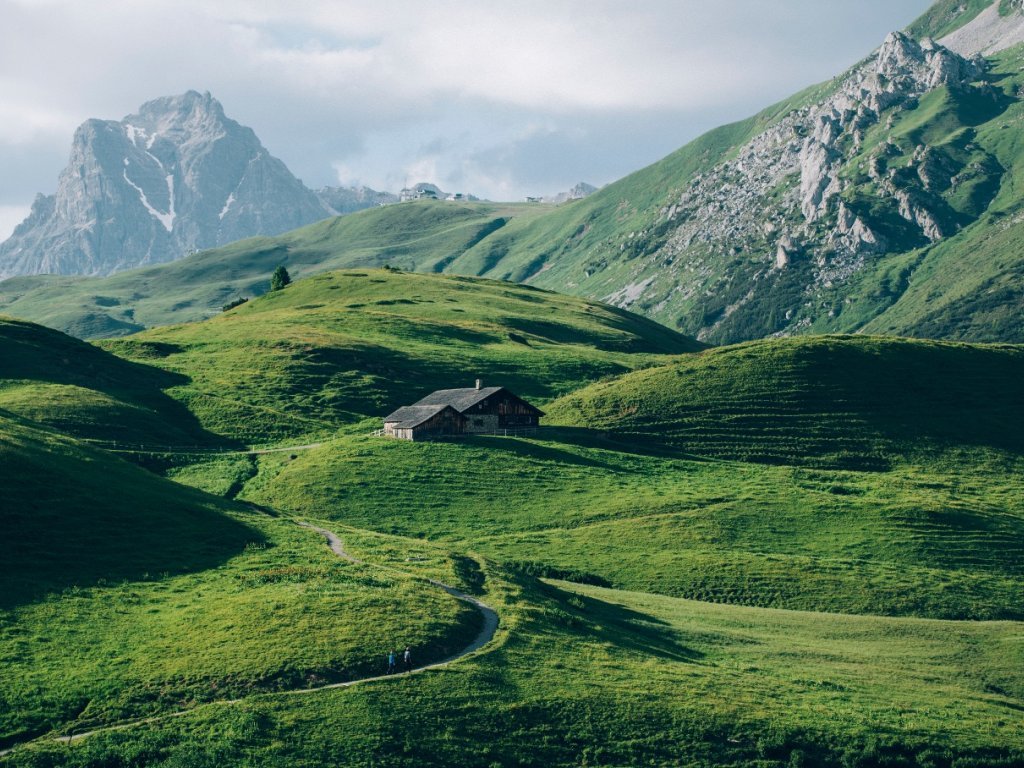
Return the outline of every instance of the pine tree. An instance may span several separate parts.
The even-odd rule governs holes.
[[[271,291],[277,291],[282,289],[291,283],[291,279],[287,270],[283,265],[279,265],[272,274],[271,283]]]

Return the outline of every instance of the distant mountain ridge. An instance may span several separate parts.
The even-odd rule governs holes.
[[[69,164],[61,174],[55,195],[38,195],[29,216],[0,247],[0,279],[16,275],[49,273],[58,274],[105,275],[131,268],[177,260],[190,252],[222,245],[256,235],[275,235],[332,216],[396,200],[395,196],[364,188],[324,188],[315,194],[264,148],[254,132],[225,116],[222,105],[208,93],[188,92],[182,95],[152,100],[121,121],[90,119],[75,132]]]
[[[569,190],[545,197],[544,202],[559,204],[570,201],[586,198],[598,190],[598,188],[586,182],[579,182]]]

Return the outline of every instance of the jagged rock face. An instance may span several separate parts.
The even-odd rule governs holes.
[[[959,225],[941,196],[966,170],[940,153],[922,145],[910,152],[887,139],[878,144],[876,126],[888,131],[901,116],[915,110],[922,99],[942,86],[952,93],[982,92],[974,83],[984,77],[988,64],[981,58],[965,58],[928,39],[918,42],[897,31],[870,57],[842,77],[823,101],[793,109],[752,140],[730,152],[730,159],[690,179],[681,192],[661,209],[661,219],[647,230],[632,234],[618,245],[630,268],[625,278],[617,271],[615,279],[633,289],[606,294],[603,299],[678,326],[707,340],[726,342],[777,332],[796,332],[814,316],[815,295],[846,281],[895,243],[882,231],[902,219],[901,235],[915,247],[953,235]],[[730,317],[761,301],[764,308],[776,300],[764,298],[784,282],[792,305],[785,311],[771,314],[786,318],[754,331],[720,330]],[[584,279],[597,281],[608,257],[594,257]],[[679,320],[697,306],[705,307],[695,319]],[[640,250],[632,245],[636,242],[657,243],[653,249]]]
[[[559,204],[574,200],[584,199],[597,191],[597,188],[585,182],[580,182],[570,189],[570,190],[553,195],[544,197],[543,201],[548,203]]]
[[[827,211],[829,202],[844,190],[839,174],[844,158],[840,140],[849,136],[854,147],[862,144],[864,132],[878,121],[883,111],[908,102],[938,87],[960,88],[981,76],[986,68],[983,60],[968,60],[929,40],[919,43],[898,31],[888,36],[872,61],[854,72],[835,96],[816,110],[813,134],[806,139],[800,155],[801,187],[801,208],[807,222],[813,222]],[[917,218],[907,215],[909,221]]]
[[[0,277],[41,273],[103,275],[128,268],[176,260],[195,250],[222,245],[248,236],[277,234],[331,215],[318,198],[287,170],[283,163],[269,154],[251,130],[226,117],[220,104],[209,94],[191,93],[152,101],[122,121],[87,120],[75,133],[69,164],[60,176],[56,195],[37,197],[30,215],[0,247]]]

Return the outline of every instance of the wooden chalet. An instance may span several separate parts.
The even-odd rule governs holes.
[[[399,409],[384,419],[383,434],[402,439],[414,440],[432,437],[536,429],[544,413],[503,387],[483,387],[478,379],[474,388],[441,390],[434,392],[416,403]]]

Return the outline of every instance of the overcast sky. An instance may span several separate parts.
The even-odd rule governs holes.
[[[74,129],[87,118],[122,119],[148,100],[189,90],[210,91],[233,119],[253,128],[267,147],[311,187],[358,183],[392,191],[419,180],[501,201],[561,191],[580,181],[602,185],[657,160],[713,126],[744,117],[808,85],[832,77],[876,48],[888,31],[905,26],[931,4],[930,0],[420,0],[0,0],[0,240],[22,219],[37,192],[52,193],[67,158]]]

